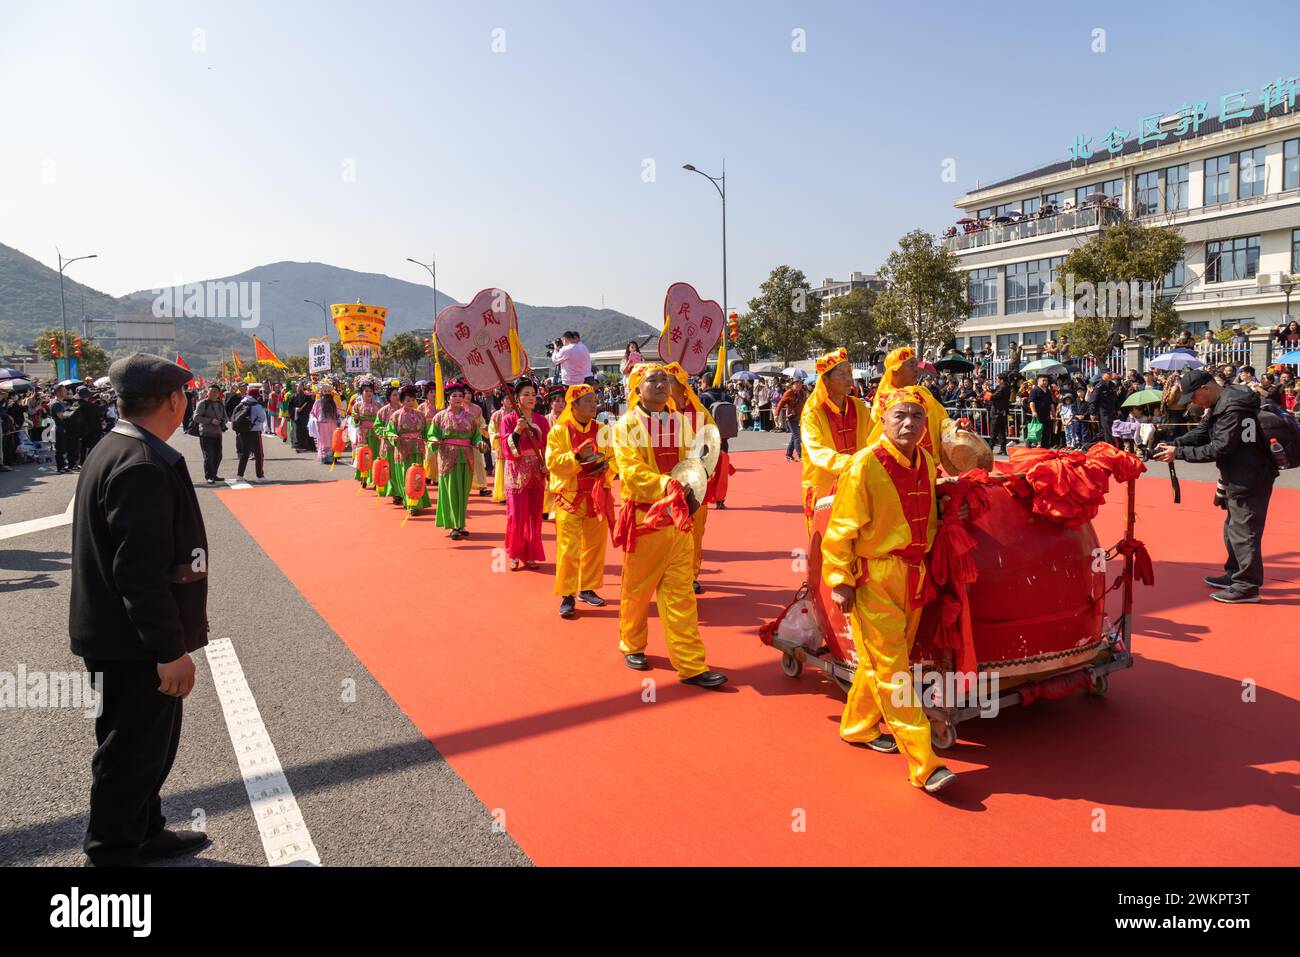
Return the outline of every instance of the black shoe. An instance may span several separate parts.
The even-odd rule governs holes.
[[[560,617],[568,619],[574,617],[575,613],[575,600],[573,595],[563,596],[559,611]]]
[[[698,580],[694,580],[692,587],[694,594],[698,595],[702,593],[703,589]]]
[[[898,746],[894,736],[887,734],[882,734],[878,737],[862,745],[874,751],[887,754],[899,752]]]
[[[644,653],[625,654],[625,662],[630,669],[642,671],[650,670],[650,666]]]
[[[956,775],[945,767],[939,767],[932,773],[923,785],[924,790],[930,794],[935,794],[956,781]]]
[[[195,852],[207,845],[210,841],[206,833],[198,831],[179,831],[163,830],[143,844],[140,849],[140,856],[144,859],[154,859],[178,856]]]
[[[459,534],[462,539],[470,537],[470,533],[465,529],[459,529]]]
[[[212,480],[215,481],[224,481],[224,479],[219,475],[214,475]]]
[[[605,605],[607,602],[592,590],[585,590],[578,593],[578,599],[592,606],[600,607]]]
[[[702,673],[686,679],[682,679],[682,683],[693,685],[706,688],[712,688],[717,687],[727,682],[727,676],[723,673],[712,671],[706,671]]]
[[[1230,588],[1233,583],[1231,576],[1225,575],[1220,577],[1210,576],[1206,576],[1203,580],[1210,587],[1221,590]]]
[[[1230,589],[1213,592],[1210,597],[1217,601],[1227,603],[1258,603],[1260,599],[1259,591],[1249,592],[1238,591]]]
[[[487,496],[490,492],[490,490],[486,488],[481,488],[478,492],[479,497]]]
[[[716,508],[720,510],[725,510],[727,507],[724,501],[718,501],[716,504]]]

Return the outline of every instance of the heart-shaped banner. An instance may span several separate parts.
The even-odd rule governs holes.
[[[468,304],[447,306],[437,314],[434,326],[438,346],[459,364],[469,385],[476,391],[488,391],[519,377],[529,371],[528,358],[518,338],[518,322],[513,300],[504,290],[493,287],[479,291]],[[512,340],[514,345],[512,363]]]
[[[715,300],[702,300],[696,290],[689,283],[677,282],[668,287],[665,299],[665,321],[658,344],[659,357],[665,362],[678,361],[690,375],[700,375],[707,367],[710,354],[717,344],[725,326],[724,311]]]

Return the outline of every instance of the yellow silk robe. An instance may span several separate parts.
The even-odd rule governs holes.
[[[607,537],[609,530],[605,515],[593,512],[591,498],[583,498],[576,513],[569,510],[577,498],[581,468],[572,445],[572,438],[568,424],[561,422],[551,428],[547,438],[545,460],[549,475],[548,486],[556,503],[556,576],[554,595],[571,596],[581,591],[597,591],[603,584]],[[593,420],[589,425],[590,436],[599,452],[608,455],[611,449],[600,443],[609,433]],[[612,495],[612,462],[597,480]]]

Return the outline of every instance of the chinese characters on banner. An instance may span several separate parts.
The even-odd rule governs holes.
[[[309,369],[310,373],[316,373],[329,371],[331,362],[329,338],[320,337],[308,340]]]
[[[468,384],[476,391],[487,391],[528,372],[528,359],[518,339],[518,322],[512,298],[503,290],[494,287],[479,291],[468,304],[449,306],[440,311],[433,326],[439,348],[447,353],[460,367]],[[515,356],[517,366],[512,367],[512,337],[516,343]]]
[[[348,351],[346,361],[346,370],[349,375],[370,373],[370,352],[366,347]]]
[[[1300,88],[1300,76],[1279,77],[1261,84],[1259,105],[1247,106],[1250,90],[1241,90],[1220,95],[1216,112],[1207,100],[1182,104],[1178,110],[1167,117],[1159,112],[1141,117],[1139,129],[1134,131],[1112,126],[1094,150],[1093,138],[1077,134],[1067,152],[1069,162],[1089,160],[1098,154],[1113,156],[1122,152],[1125,142],[1133,132],[1137,132],[1139,146],[1174,139],[1199,132],[1201,126],[1211,118],[1215,118],[1222,124],[1233,120],[1254,118],[1258,108],[1265,114],[1284,103],[1288,109],[1294,109]],[[1167,118],[1174,122],[1162,126],[1162,120]]]
[[[690,375],[700,375],[706,369],[712,350],[717,346],[725,324],[723,309],[715,300],[702,300],[696,290],[689,283],[679,282],[669,286],[665,299],[665,320],[658,344],[659,357],[665,362],[678,361]]]

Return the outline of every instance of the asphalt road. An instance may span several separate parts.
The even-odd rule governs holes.
[[[202,480],[198,440],[178,433],[171,441],[184,453],[196,482],[211,545],[209,612],[213,639],[230,638],[323,865],[517,865],[530,863],[508,834],[494,829],[491,815]],[[80,672],[82,665],[67,649],[70,525],[64,522],[77,478],[26,465],[0,477],[0,672]],[[76,708],[0,708],[0,864],[79,864],[93,745],[93,723]],[[184,865],[264,865],[266,859],[205,655],[199,653],[196,689],[185,703],[185,723],[176,764],[163,792],[166,817],[182,827],[201,819],[214,844]],[[332,476],[309,455],[297,454],[268,436],[267,478],[275,484],[349,480],[350,470],[338,467]],[[732,452],[785,447],[787,434],[745,433],[731,441]],[[1214,481],[1214,467],[1178,465],[1185,481]],[[223,476],[234,478],[233,437],[228,434]],[[1279,485],[1300,487],[1300,468],[1283,473]],[[322,547],[305,526],[303,548]],[[27,523],[44,519],[50,527],[33,529]],[[259,494],[256,485],[235,494]]]
[[[198,440],[178,433],[172,441],[184,454],[194,476],[210,542],[210,639],[230,638],[323,865],[522,865],[530,863],[508,834],[494,829],[492,816],[203,482]],[[0,708],[0,864],[79,864],[89,788],[89,765],[94,746],[93,721],[74,708]],[[0,672],[80,672],[84,665],[67,649],[70,524],[8,537],[12,524],[66,512],[77,478],[27,467],[0,476]],[[184,865],[266,865],[266,857],[204,652],[198,654],[196,688],[186,701],[180,751],[163,792],[164,814],[181,828],[201,819],[214,843]],[[326,469],[270,437],[267,473],[279,483],[342,480],[351,473],[339,467],[331,478]],[[221,474],[232,479],[236,464],[227,457]],[[305,531],[303,547],[321,547]],[[236,494],[258,494],[256,486]]]

